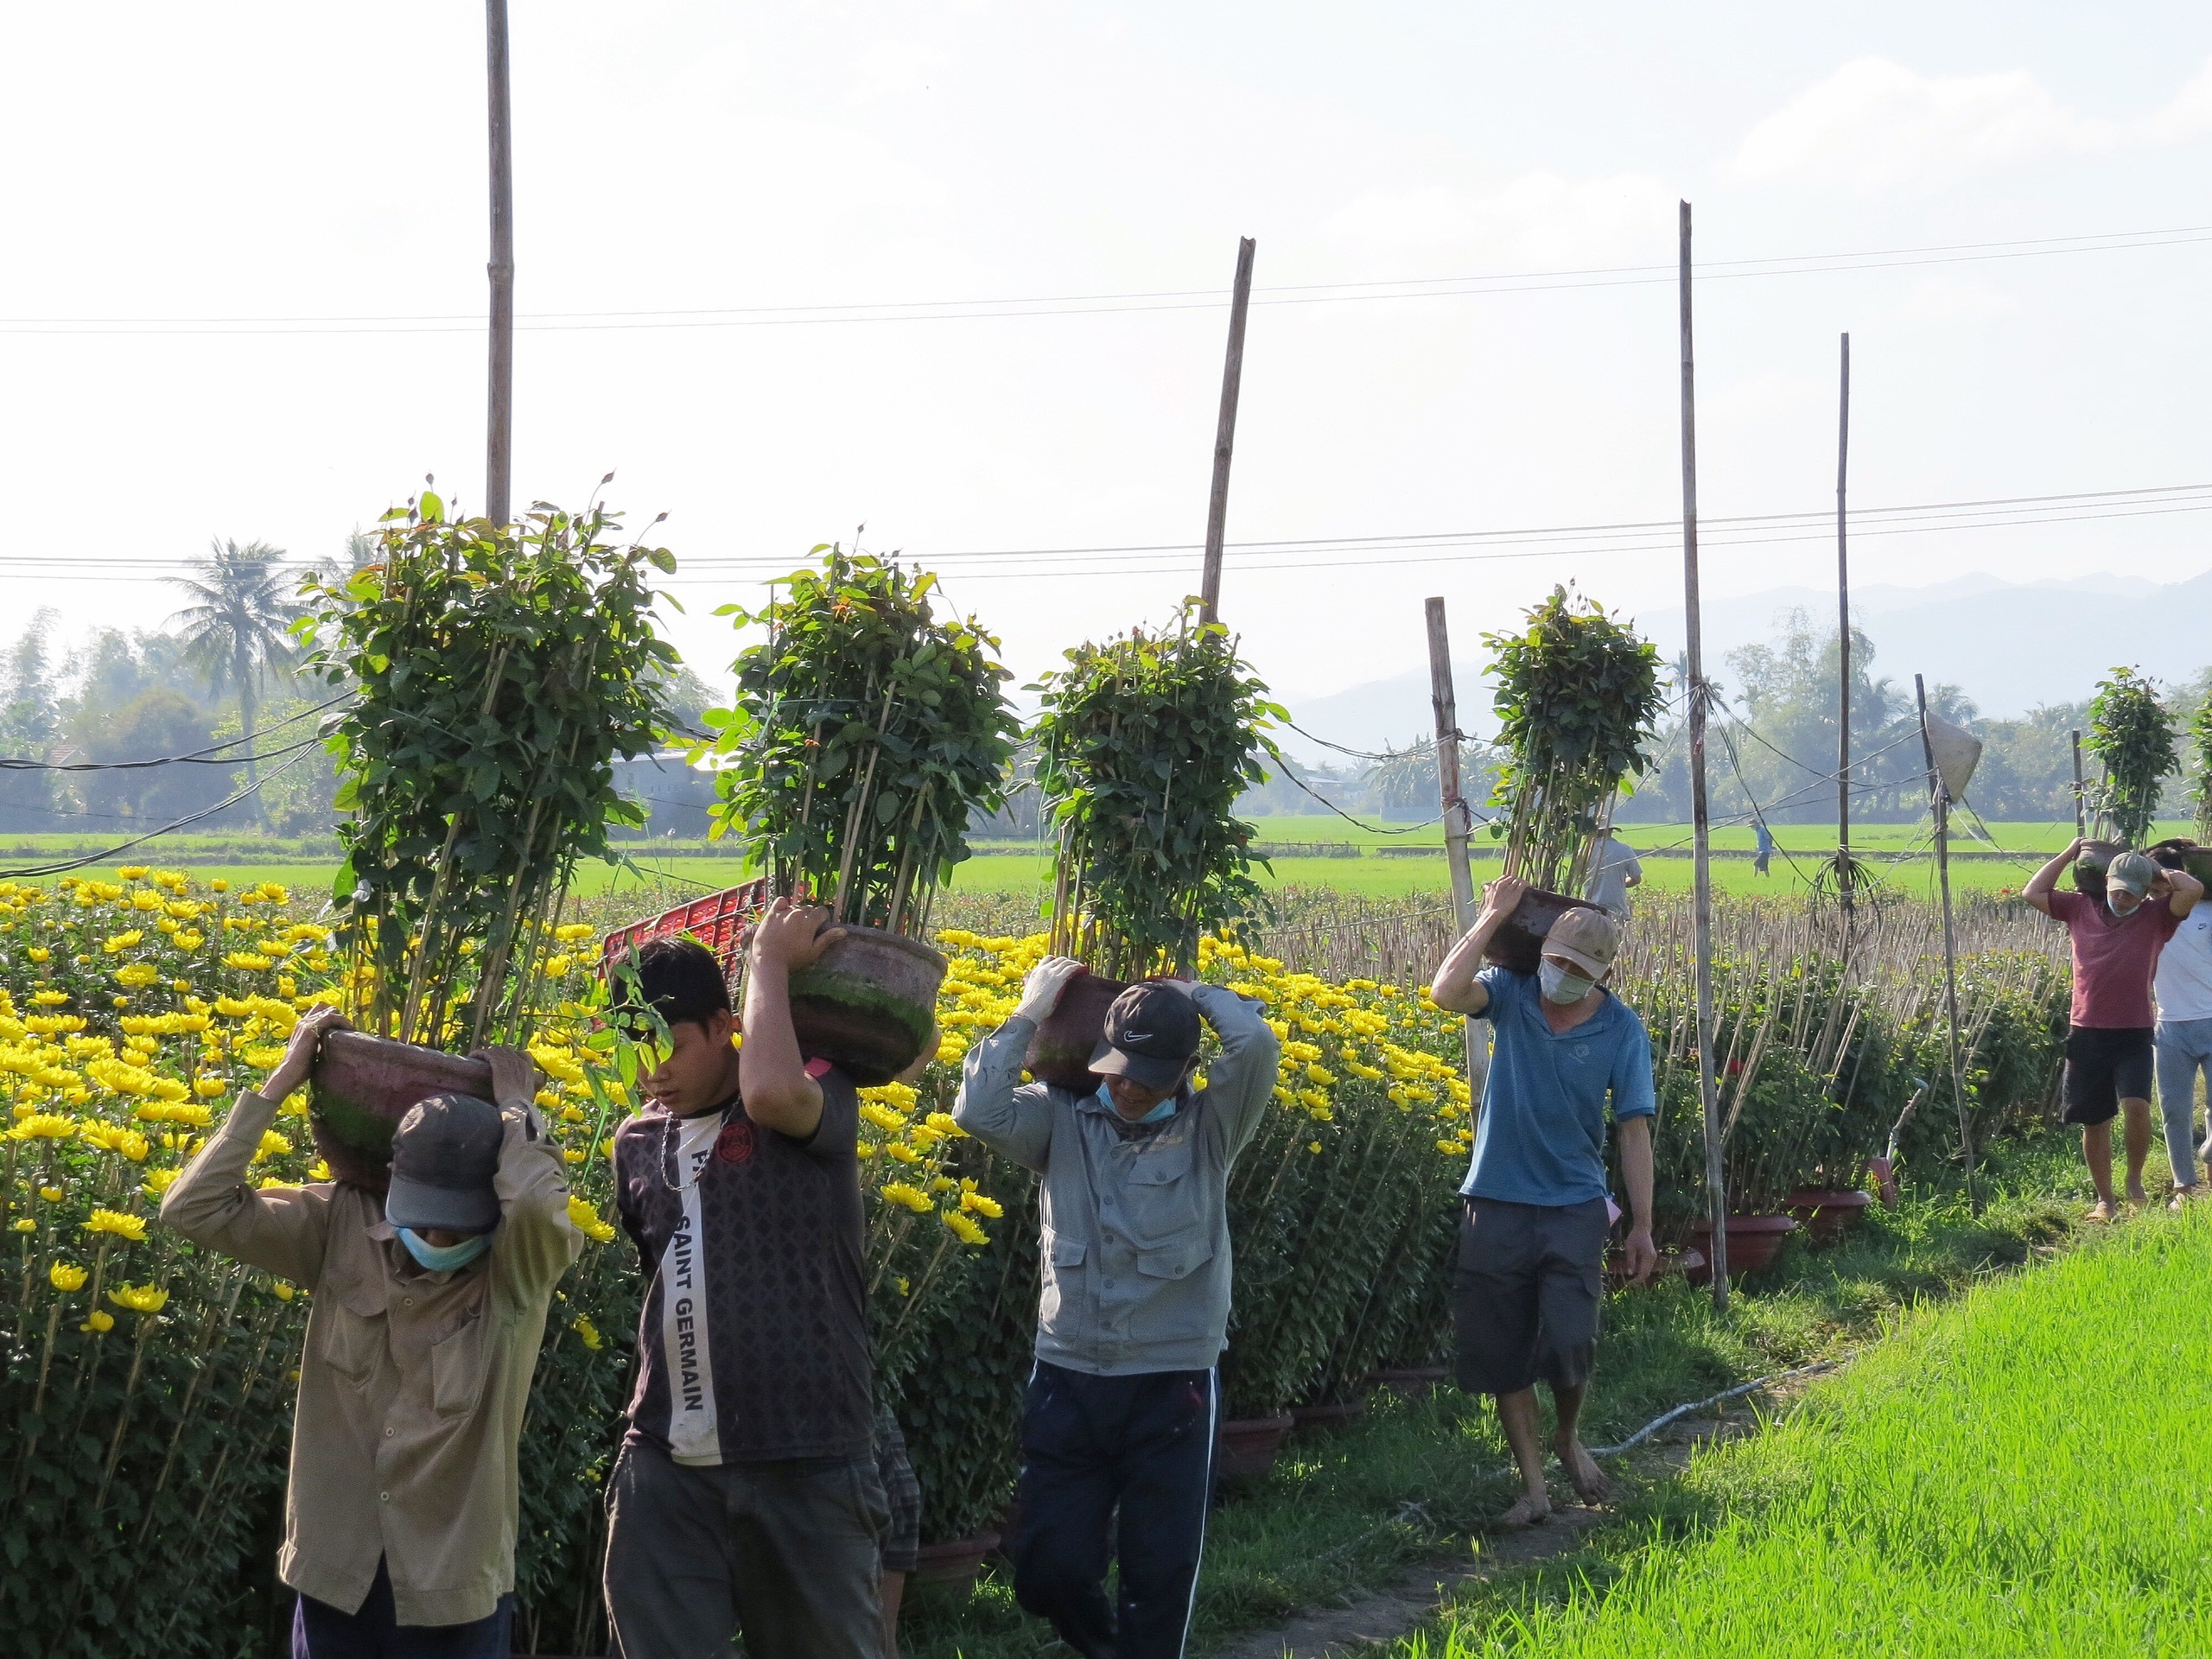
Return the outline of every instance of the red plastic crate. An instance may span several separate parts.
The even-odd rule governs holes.
[[[626,956],[632,945],[639,947],[655,940],[688,935],[698,939],[714,951],[728,979],[737,976],[747,925],[766,907],[770,898],[768,880],[764,877],[675,907],[653,918],[636,922],[610,932],[603,941],[601,969],[603,976],[614,962]]]

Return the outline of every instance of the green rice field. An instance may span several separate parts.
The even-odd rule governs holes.
[[[1567,1569],[1543,1573],[1464,1604],[1439,1626],[1395,1646],[1400,1659],[1630,1659],[1695,1653],[1702,1659],[1788,1659],[1847,1653],[1991,1659],[2060,1655],[2196,1655],[2212,1650],[2212,1450],[2202,1422],[2212,1338],[2202,1306],[2212,1253],[2212,1213],[2145,1217],[2040,1270],[1985,1284],[1959,1302],[1912,1315],[1768,1433],[1697,1456],[1681,1480]]]
[[[1399,836],[1328,815],[1255,820],[1255,848],[1268,859],[1271,885],[1323,887],[1376,899],[1450,890],[1440,829],[1430,824]],[[133,860],[186,865],[200,876],[327,889],[337,868],[327,842],[259,843],[250,837],[175,837],[133,853]],[[1713,883],[1723,893],[1783,896],[1805,893],[1835,840],[1833,825],[1786,825],[1777,828],[1777,851],[1763,877],[1747,856],[1755,843],[1750,828],[1731,825],[1714,830]],[[2016,891],[2041,861],[2067,844],[2070,825],[1989,824],[1999,855],[1962,834],[1954,841],[1953,885],[1957,893]],[[633,869],[590,864],[579,872],[579,893],[596,894],[644,882],[721,887],[745,879],[741,863],[696,842],[625,842]],[[1933,898],[1936,875],[1924,825],[1878,824],[1853,828],[1853,846],[1888,885],[1909,897]],[[956,873],[957,890],[1046,893],[1050,861],[1032,844],[985,842]],[[1688,825],[1623,825],[1623,838],[1644,855],[1645,884],[1655,892],[1688,888],[1693,880]],[[0,846],[0,872],[91,849],[78,836],[18,836]],[[1478,884],[1497,868],[1497,844],[1478,836],[1472,870]],[[2184,833],[2188,826],[2179,821],[2157,828],[2159,835]],[[112,877],[114,865],[99,865],[86,873]]]

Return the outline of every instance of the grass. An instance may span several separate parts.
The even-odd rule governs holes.
[[[1412,849],[1440,846],[1440,830],[1431,825],[1399,837],[1328,816],[1255,819],[1255,844],[1268,852],[1268,885],[1326,887],[1362,898],[1383,899],[1449,891],[1449,872],[1441,854]],[[133,856],[191,865],[200,876],[326,890],[336,874],[336,860],[319,855],[327,840],[257,843],[251,836],[172,837]],[[703,842],[642,842],[622,844],[637,870],[593,864],[579,869],[576,892],[593,896],[650,881],[721,888],[746,879],[740,860],[711,855]],[[1793,897],[1808,892],[1819,858],[1834,846],[1833,825],[1777,825],[1778,852],[1763,877],[1745,857],[1721,856],[1711,865],[1716,890],[1733,894]],[[2063,848],[2071,831],[2062,825],[1991,824],[1999,844],[2018,857],[1954,859],[1952,886],[1960,893],[2018,890],[2042,860]],[[1853,827],[1853,842],[1894,891],[1923,900],[1936,896],[1936,872],[1922,825],[1878,824]],[[956,871],[956,890],[1050,896],[1050,861],[1025,844],[988,843]],[[22,835],[7,842],[0,868],[94,849],[81,836]],[[1644,861],[1646,888],[1656,892],[1688,889],[1694,867],[1688,857],[1651,856]],[[1687,825],[1623,825],[1624,837],[1641,850],[1688,847]],[[1723,855],[1748,853],[1754,841],[1749,827],[1728,826],[1713,830],[1713,845]],[[1478,839],[1473,868],[1478,883],[1497,868],[1494,845]],[[1325,845],[1340,855],[1301,856],[1286,849]],[[101,864],[85,873],[113,880],[114,864]],[[2159,835],[2187,831],[2179,821],[2157,828]],[[1961,835],[1953,844],[1961,852],[1978,849]]]
[[[2212,1214],[2141,1218],[2038,1274],[1985,1287],[1956,1305],[1914,1317],[1767,1434],[1700,1456],[1683,1478],[1579,1556],[1481,1592],[1433,1630],[1399,1644],[1402,1659],[1615,1658],[1694,1652],[1716,1659],[1860,1652],[1980,1659],[2065,1653],[2202,1653],[2211,1598],[2202,1568],[2212,1552],[2212,1516],[2202,1498],[2212,1467],[2200,1420],[2212,1338],[2201,1313],[2202,1281],[2212,1258]]]
[[[1594,1444],[1619,1435],[1675,1405],[1777,1369],[1841,1353],[1882,1333],[1904,1309],[2016,1267],[2066,1237],[2077,1214],[2078,1158],[2063,1136],[2001,1149],[1984,1216],[1975,1218],[1955,1192],[1912,1192],[1897,1211],[1875,1211],[1845,1243],[1816,1254],[1791,1244],[1774,1268],[1717,1317],[1707,1294],[1677,1281],[1611,1298],[1587,1416]],[[1211,1521],[1193,1650],[1393,1580],[1410,1565],[1458,1550],[1510,1500],[1506,1449],[1488,1408],[1446,1388],[1416,1402],[1376,1394],[1366,1420],[1350,1428],[1294,1436],[1274,1472],[1260,1486],[1231,1497]],[[1049,1630],[1015,1609],[1006,1580],[988,1569],[971,1596],[917,1591],[900,1634],[909,1659],[1029,1659],[1049,1643]]]

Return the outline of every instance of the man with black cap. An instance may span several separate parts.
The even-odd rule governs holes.
[[[395,1132],[388,1193],[339,1182],[257,1188],[247,1171],[283,1102],[308,1081],[323,1035],[346,1023],[327,1007],[301,1019],[282,1061],[260,1090],[243,1093],[221,1126],[162,1198],[161,1220],[190,1240],[313,1291],[309,1323],[300,1365],[280,1580],[299,1593],[291,1643],[294,1659],[505,1659],[511,1650],[518,1489],[517,1449],[550,1300],[584,1240],[570,1217],[563,1164],[534,1117],[535,1070],[528,1056],[510,1047],[488,1050],[495,1102],[456,1094],[429,1097],[411,1109]]]
[[[1183,1653],[1202,1552],[1218,1403],[1215,1366],[1224,1344],[1232,1283],[1225,1189],[1232,1164],[1259,1124],[1275,1084],[1281,1046],[1255,1004],[1220,986],[1160,979],[1130,986],[1111,1004],[1090,1070],[1103,1080],[1090,1094],[1020,1080],[1031,1039],[1081,964],[1052,957],[1028,974],[1016,1013],[969,1052],[954,1116],[963,1129],[1039,1175],[1042,1291],[1034,1369],[1025,1406],[1018,1522],[1008,1547],[1020,1605],[1051,1621],[1063,1640],[1088,1659],[1166,1659]],[[1203,1017],[1221,1039],[1205,1089],[1193,1089]],[[1118,1507],[1118,1606],[1104,1592],[1110,1521]]]

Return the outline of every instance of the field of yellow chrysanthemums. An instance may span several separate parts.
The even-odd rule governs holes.
[[[67,877],[50,887],[0,882],[0,1236],[10,1243],[0,1399],[15,1436],[0,1449],[0,1479],[16,1497],[0,1525],[0,1554],[35,1578],[32,1622],[60,1633],[100,1605],[108,1653],[212,1651],[256,1592],[245,1569],[280,1486],[308,1290],[197,1253],[154,1221],[159,1198],[240,1089],[259,1085],[307,1007],[346,1001],[346,963],[329,925],[280,886],[198,882],[178,872],[126,867],[113,881]],[[1415,990],[1364,980],[1325,982],[1219,939],[1205,941],[1200,973],[1262,1000],[1285,1049],[1274,1113],[1240,1163],[1231,1198],[1239,1287],[1226,1383],[1239,1408],[1258,1413],[1345,1389],[1376,1363],[1427,1357],[1442,1330],[1440,1252],[1471,1132],[1459,1027]],[[1013,1471],[1014,1407],[1033,1322],[1035,1221],[1030,1179],[962,1135],[949,1115],[966,1048],[1007,1016],[1045,941],[946,930],[940,1056],[917,1083],[865,1091],[862,1151],[870,1203],[869,1271],[884,1391],[906,1422],[937,1535],[957,1535],[995,1516]],[[564,1284],[541,1363],[524,1455],[524,1598],[588,1621],[600,1479],[618,1427],[638,1294],[633,1253],[623,1247],[591,1249]],[[615,1241],[607,1161],[613,1128],[632,1108],[621,1046],[599,1027],[594,929],[560,927],[530,1048],[545,1077],[537,1103],[572,1172],[572,1215],[599,1246]],[[325,1179],[302,1095],[289,1101],[252,1166],[264,1185]],[[143,1589],[127,1605],[112,1586],[127,1576]]]

